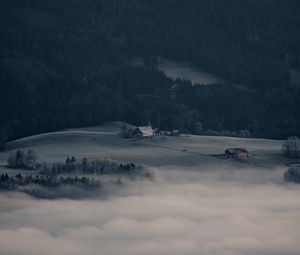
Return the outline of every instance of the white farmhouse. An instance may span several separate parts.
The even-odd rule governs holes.
[[[140,126],[142,127],[138,127],[134,130],[133,135],[136,137],[150,137],[154,136],[154,131],[151,126]]]

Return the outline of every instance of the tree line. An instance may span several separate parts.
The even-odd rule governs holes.
[[[0,89],[0,149],[3,149],[6,141],[29,135],[72,127],[93,125],[113,120],[123,120],[136,125],[144,124],[150,121],[160,128],[186,129],[192,133],[196,122],[200,122],[205,129],[235,132],[246,129],[255,136],[279,138],[294,134],[299,136],[299,87],[291,87],[290,82],[289,70],[299,68],[300,59],[299,44],[300,46],[299,1],[288,0],[283,3],[269,0],[257,1],[206,0],[200,1],[165,0],[161,1],[133,0],[128,1],[114,0],[75,0],[71,2],[66,0],[3,0],[0,4]],[[191,63],[226,80],[228,85],[207,87],[201,86],[191,87],[188,81],[173,81],[157,70],[155,63],[156,56],[160,56]],[[143,58],[146,65],[137,67],[130,64],[131,59],[137,56]],[[173,85],[179,85],[175,100],[171,97]]]

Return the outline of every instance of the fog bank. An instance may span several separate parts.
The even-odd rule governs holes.
[[[127,255],[179,254],[196,255],[200,254],[211,255],[251,255],[255,254],[268,255],[294,255],[299,254],[300,214],[300,186],[282,183],[282,169],[246,169],[242,170],[218,169],[213,168],[200,171],[196,168],[184,168],[178,169],[170,167],[166,169],[157,169],[157,179],[153,182],[139,181],[126,186],[117,193],[104,200],[37,200],[18,193],[0,194],[0,253],[7,255],[30,255],[51,254],[66,255],[70,254],[105,255],[122,254]]]

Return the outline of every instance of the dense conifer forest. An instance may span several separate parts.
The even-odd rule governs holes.
[[[152,1],[142,0],[0,0],[0,109],[1,145],[6,141],[29,135],[71,127],[94,125],[113,120],[123,120],[133,124],[144,124],[151,120],[153,125],[162,129],[178,129],[193,133],[200,125],[205,130],[225,130],[234,131],[247,130],[255,137],[285,138],[290,135],[300,135],[300,85],[291,81],[290,70],[300,70],[300,2],[296,0],[275,1],[269,0],[156,0]],[[158,56],[175,60],[188,62],[223,79],[227,83],[207,86],[200,85],[194,86],[187,80],[171,80],[156,68]],[[143,59],[144,65],[137,66],[130,64],[135,57]]]

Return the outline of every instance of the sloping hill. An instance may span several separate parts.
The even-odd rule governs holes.
[[[0,154],[1,163],[4,164],[9,151],[21,148],[32,148],[39,154],[42,161],[63,161],[69,156],[74,156],[77,158],[89,157],[87,158],[114,158],[123,161],[140,163],[154,166],[173,165],[185,167],[192,166],[199,166],[204,167],[211,164],[239,168],[245,168],[251,166],[266,168],[281,166],[287,161],[281,154],[280,150],[282,141],[278,141],[265,139],[253,139],[222,137],[205,136],[183,135],[176,137],[170,137],[162,136],[145,139],[124,139],[120,137],[119,133],[120,122],[115,122],[96,127],[90,127],[43,134],[24,138],[13,141],[7,144],[8,151]],[[216,157],[212,154],[222,154],[227,147],[246,147],[252,156],[244,160],[230,159],[223,157]]]

